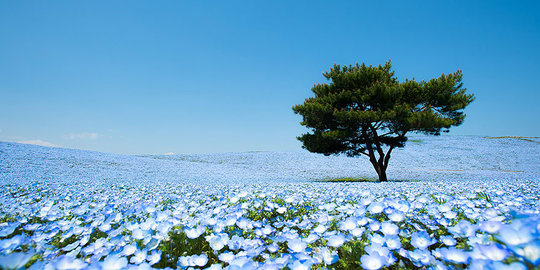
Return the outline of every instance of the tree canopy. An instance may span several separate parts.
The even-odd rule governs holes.
[[[293,111],[303,117],[301,124],[309,128],[309,132],[297,137],[308,151],[329,155],[345,153],[349,156],[367,155],[382,182],[387,180],[386,171],[392,150],[404,146],[407,139],[406,134],[412,132],[437,135],[463,123],[465,116],[462,110],[474,100],[474,95],[467,93],[462,83],[462,74],[461,70],[426,81],[406,80],[401,82],[394,76],[390,60],[383,65],[369,67],[365,63],[345,66],[336,65],[322,75],[330,82],[314,85],[311,89],[316,96],[307,98],[303,104],[293,106]]]

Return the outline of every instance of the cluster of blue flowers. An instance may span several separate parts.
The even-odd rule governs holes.
[[[391,171],[413,181],[379,183],[361,182],[353,183],[309,182],[314,179],[370,173],[372,168],[359,166],[363,160],[340,157],[325,158],[305,153],[242,153],[165,156],[127,156],[5,143],[0,143],[0,269],[283,269],[467,269],[534,269],[540,266],[540,193],[537,142],[528,142],[533,148],[510,141],[494,142],[495,147],[487,149],[485,140],[460,138],[468,148],[458,149],[450,138],[410,144],[411,152],[396,152],[396,157],[407,160],[411,170],[395,166]],[[456,152],[469,151],[495,159],[486,163],[450,159]],[[493,157],[485,153],[502,152],[511,156],[515,148],[530,150],[519,159]],[[451,152],[443,164],[434,164],[426,153],[440,153],[436,150]],[[476,143],[484,148],[474,148]]]
[[[474,269],[526,269],[540,265],[540,213],[534,202],[527,201],[529,194],[520,193],[533,183],[507,182],[481,192],[465,188],[459,183],[448,183],[444,186],[432,183],[338,183],[226,185],[207,186],[158,184],[134,186],[120,184],[95,185],[81,184],[53,186],[37,182],[30,186],[6,185],[0,199],[0,266],[4,269],[140,269],[158,268],[259,269],[299,269],[322,268],[335,269],[350,268],[379,269],[392,266],[405,268],[428,267],[439,269],[469,268]]]

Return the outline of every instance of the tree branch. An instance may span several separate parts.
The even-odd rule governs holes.
[[[368,128],[365,126],[363,126],[361,131],[362,133],[362,135],[365,141],[366,147],[368,151],[368,156],[372,164],[375,165],[377,164],[377,159],[376,159],[372,145],[369,139],[368,138],[366,129]]]
[[[361,154],[365,155],[369,157],[369,154],[364,152],[358,152]]]
[[[381,160],[380,159],[384,158],[384,153],[382,149],[381,145],[379,141],[379,137],[375,128],[373,125],[369,124],[369,126],[373,135],[375,139],[374,140],[377,149],[378,155],[379,153],[379,161],[383,161]]]
[[[383,168],[386,170],[387,167],[389,162],[390,156],[391,153],[394,148],[394,146],[391,146],[387,152],[384,159]]]

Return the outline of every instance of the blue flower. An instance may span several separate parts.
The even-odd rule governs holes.
[[[505,259],[506,257],[510,255],[510,252],[501,246],[497,244],[490,244],[488,245],[474,245],[474,248],[473,252],[477,252],[481,254],[484,258],[494,261],[501,261]]]
[[[386,265],[386,261],[387,263],[387,258],[382,256],[378,253],[376,252],[371,253],[373,254],[368,254],[361,256],[360,261],[361,259],[361,265],[364,269],[373,270],[379,269]]]
[[[4,269],[19,269],[23,267],[31,258],[34,255],[31,253],[22,253],[16,252],[18,253],[13,253],[4,255],[0,255],[0,266]]]
[[[416,232],[411,235],[411,245],[419,249],[424,249],[431,245],[435,243],[435,241],[424,231],[420,232]]]
[[[470,257],[468,253],[462,250],[458,249],[454,247],[449,247],[451,248],[440,248],[436,250],[440,253],[442,259],[454,263],[462,264],[460,263],[467,263]]]
[[[443,243],[444,245],[449,246],[455,246],[457,242],[456,241],[451,235],[443,235],[442,237],[441,235],[439,241]]]
[[[408,258],[412,261],[415,266],[420,267],[429,265],[433,258],[433,257],[429,251],[425,249],[416,249],[412,251],[408,251]]]
[[[293,252],[304,252],[307,246],[307,244],[300,239],[296,238],[288,241],[288,245],[289,249]]]
[[[345,240],[345,238],[341,235],[332,235],[327,239],[328,241],[328,246],[335,247],[339,247],[344,244]]]

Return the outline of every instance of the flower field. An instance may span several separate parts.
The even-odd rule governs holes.
[[[538,142],[512,140],[489,140],[477,137],[469,139],[467,147],[457,148],[451,139],[424,140],[422,148],[411,143],[400,153],[396,153],[395,167],[391,168],[405,180],[385,183],[361,182],[317,182],[312,180],[351,176],[370,176],[371,167],[365,168],[362,160],[337,157],[328,158],[304,153],[261,153],[158,156],[127,156],[5,143],[0,143],[0,176],[2,187],[0,194],[0,267],[4,269],[143,269],[156,268],[189,269],[416,269],[536,269],[540,263],[540,177]],[[450,158],[464,151],[472,154],[458,159]],[[423,162],[433,152],[440,157]],[[436,154],[437,149],[445,149],[448,155]]]

